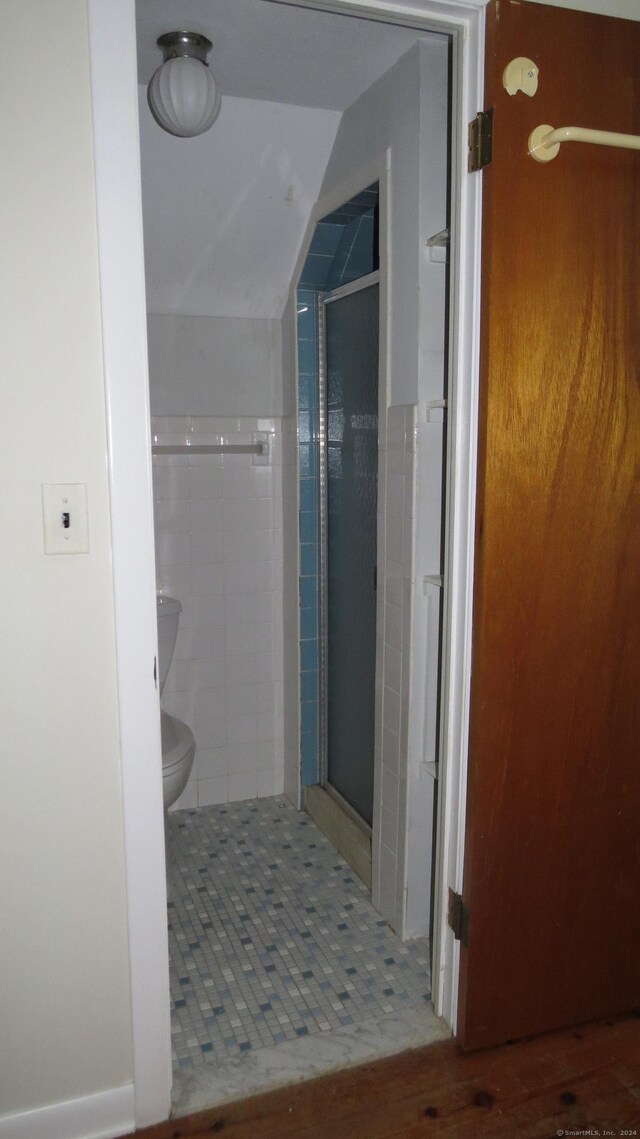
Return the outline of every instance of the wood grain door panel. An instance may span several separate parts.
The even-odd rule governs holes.
[[[494,106],[493,162],[481,176],[484,180],[481,400],[470,744],[464,896],[470,911],[469,946],[462,949],[459,1036],[467,1047],[487,1045],[633,1008],[640,1003],[640,318],[640,154],[567,143],[553,162],[542,166],[527,156],[527,135],[541,122],[640,133],[640,24],[532,4],[501,1],[488,9],[487,106]],[[501,84],[502,69],[514,56],[531,56],[540,72],[537,96],[508,96]]]

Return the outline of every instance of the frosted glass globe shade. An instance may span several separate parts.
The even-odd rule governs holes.
[[[199,135],[209,129],[219,114],[221,99],[212,75],[207,65],[192,57],[182,56],[165,61],[153,75],[148,90],[148,100],[151,111],[159,125],[168,132],[178,137],[191,137]]]

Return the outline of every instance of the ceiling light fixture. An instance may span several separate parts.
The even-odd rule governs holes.
[[[206,60],[212,46],[211,41],[203,35],[193,32],[178,31],[164,34],[158,38],[157,44],[164,54],[164,61],[154,74],[148,86],[148,102],[154,118],[164,130],[178,137],[192,137],[203,133],[209,129],[219,114],[222,100]]]

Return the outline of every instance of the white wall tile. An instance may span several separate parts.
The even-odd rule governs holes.
[[[212,716],[199,718],[194,726],[194,732],[198,746],[207,749],[223,747],[227,743],[228,731],[228,722],[225,713]]]
[[[223,535],[221,529],[211,530],[202,529],[191,532],[191,549],[194,562],[215,562],[224,560],[223,544]]]
[[[244,462],[245,456],[232,456],[237,465],[232,469],[229,462],[225,463],[223,470],[222,485],[225,503],[239,498],[248,500],[252,500],[255,496],[255,469]],[[270,468],[264,468],[265,473],[271,475]]]
[[[156,530],[155,548],[157,562],[163,566],[177,565],[182,564],[190,565],[191,558],[189,538],[186,534],[164,532]]]
[[[185,808],[283,792],[283,601],[282,494],[295,494],[295,464],[290,464],[283,482],[280,420],[245,417],[231,420],[218,417],[174,417],[154,420],[151,428],[158,441],[251,442],[253,431],[271,431],[271,463],[254,467],[250,455],[158,456],[154,459],[154,491],[158,589],[180,599],[183,609],[175,654],[163,697],[164,707],[191,725],[196,739],[196,762],[188,785],[176,806]]]
[[[249,532],[230,532],[225,535],[223,558],[225,564],[246,561],[253,564],[257,551],[257,545],[253,529]]]
[[[243,744],[230,744],[228,748],[228,764],[230,772],[257,772],[258,768],[258,749],[256,743],[245,743]]]
[[[191,464],[189,468],[189,481],[190,495],[193,501],[200,501],[221,498],[223,493],[223,477],[222,462],[216,467],[209,462],[203,461],[197,465],[193,463],[198,456],[194,456],[191,460]],[[212,460],[218,456],[211,456]]]
[[[223,512],[223,500],[215,498],[192,499],[190,504],[189,519],[189,525],[192,535],[198,532],[216,537],[222,524]],[[211,560],[223,560],[215,558]]]
[[[216,594],[224,593],[225,589],[224,563],[220,562],[205,562],[195,561],[192,567],[191,580],[194,598]]]
[[[227,776],[220,776],[222,777],[198,780],[197,793],[197,806],[202,807],[216,805],[230,801]]]
[[[389,920],[395,920],[396,898],[396,885],[397,863],[395,852],[386,846],[382,845],[380,856],[379,887],[379,911]]]
[[[256,642],[256,634],[255,623],[245,624],[240,624],[236,623],[225,627],[225,651],[228,657],[242,656],[248,653],[256,653],[257,649]]]
[[[224,716],[226,708],[226,696],[224,687],[218,687],[214,688],[201,688],[196,691],[195,696],[195,720],[196,728],[203,719],[210,719],[217,716]]]
[[[228,751],[227,747],[209,748],[202,748],[198,747],[196,757],[196,774],[198,782],[204,779],[219,778],[226,778],[228,773]]]
[[[244,715],[255,715],[257,707],[256,694],[256,684],[241,683],[234,685],[227,685],[225,692],[225,709],[227,717],[236,717]]]
[[[255,743],[257,739],[257,718],[255,713],[227,714],[227,738],[229,744],[238,744]]]
[[[384,636],[379,683],[383,686],[380,765],[377,775],[373,856],[377,880],[376,904],[383,915],[402,936],[404,932],[404,881],[406,873],[408,738],[411,650],[411,616],[413,597],[413,562],[415,554],[416,408],[412,406],[389,407],[386,425],[386,448],[381,452],[382,480],[380,524],[383,530],[385,555],[383,560]]]
[[[256,769],[253,771],[233,772],[229,774],[228,785],[228,801],[232,802],[244,800],[257,797],[258,791],[258,773]]]
[[[259,588],[257,568],[253,556],[235,561],[226,561],[224,567],[224,592],[228,595],[249,593]]]
[[[225,674],[227,684],[231,686],[253,684],[257,682],[256,654],[254,652],[235,657],[227,658],[225,662]]]
[[[266,796],[270,796],[282,793],[281,789],[283,780],[283,776],[282,771],[274,768],[265,770],[261,765],[258,771],[258,796],[262,797]]]

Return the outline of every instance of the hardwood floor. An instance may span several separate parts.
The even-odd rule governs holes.
[[[640,1014],[534,1038],[482,1052],[465,1053],[452,1041],[406,1052],[401,1055],[162,1124],[136,1132],[136,1139],[206,1139],[219,1134],[230,1139],[417,1139],[448,1134],[460,1139],[496,1136],[524,1139],[565,1135],[612,1136],[640,1136]]]

